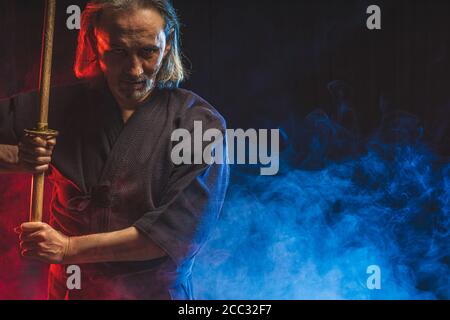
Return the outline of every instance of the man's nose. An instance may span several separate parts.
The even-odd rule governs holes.
[[[131,55],[129,60],[127,68],[127,72],[130,76],[137,77],[142,75],[144,71],[143,70],[142,64],[137,56],[133,55]]]

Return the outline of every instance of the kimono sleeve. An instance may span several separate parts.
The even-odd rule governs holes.
[[[14,145],[18,144],[24,129],[33,127],[37,118],[39,105],[38,104],[38,96],[36,92],[31,92],[27,93],[23,93],[10,98],[0,100],[0,144]]]
[[[229,178],[229,168],[226,162],[226,140],[224,137],[217,145],[223,145],[223,158],[219,161],[215,161],[211,164],[184,164],[174,167],[169,183],[160,206],[156,210],[147,213],[134,224],[136,228],[146,234],[168,254],[176,264],[179,269],[187,262],[195,256],[207,239],[211,230],[218,218],[224,201]],[[193,121],[202,121],[204,129],[212,128],[220,130],[225,138],[225,121],[219,115],[210,110],[200,107],[182,121],[187,125],[186,129],[192,132]]]

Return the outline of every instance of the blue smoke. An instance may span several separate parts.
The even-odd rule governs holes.
[[[436,154],[423,142],[420,125],[414,116],[401,112],[385,115],[380,128],[367,140],[361,142],[359,136],[331,119],[323,111],[314,111],[290,135],[290,142],[282,155],[281,172],[275,177],[258,176],[254,168],[234,166],[232,181],[221,218],[209,242],[199,255],[194,271],[194,287],[197,298],[205,299],[450,299],[449,219],[450,167],[449,162]],[[381,289],[369,290],[367,268],[372,265],[379,266],[381,271]]]

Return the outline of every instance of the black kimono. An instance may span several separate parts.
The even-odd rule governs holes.
[[[192,299],[191,272],[195,256],[205,241],[212,226],[217,219],[223,203],[228,183],[229,172],[227,164],[174,165],[171,159],[172,146],[171,135],[176,128],[184,128],[192,132],[195,121],[202,121],[203,129],[216,128],[224,132],[226,123],[219,113],[205,101],[193,93],[182,89],[155,89],[147,103],[136,110],[127,123],[123,123],[118,106],[106,86],[91,88],[84,84],[52,89],[49,121],[50,127],[60,132],[48,176],[54,185],[51,207],[51,225],[65,235],[75,236],[114,231],[134,226],[145,234],[168,253],[166,257],[144,262],[116,262],[80,265],[82,274],[82,290],[66,290],[66,266],[52,264],[49,275],[49,298],[58,299]],[[33,127],[38,111],[38,98],[36,93],[27,93],[0,102],[0,144],[17,144],[25,128]]]

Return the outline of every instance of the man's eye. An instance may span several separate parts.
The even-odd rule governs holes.
[[[126,53],[127,52],[123,49],[117,48],[113,49],[111,49],[110,52],[116,55],[125,55]]]
[[[150,56],[154,54],[156,51],[157,53],[157,49],[151,48],[146,48],[142,49],[142,54],[146,56]]]

